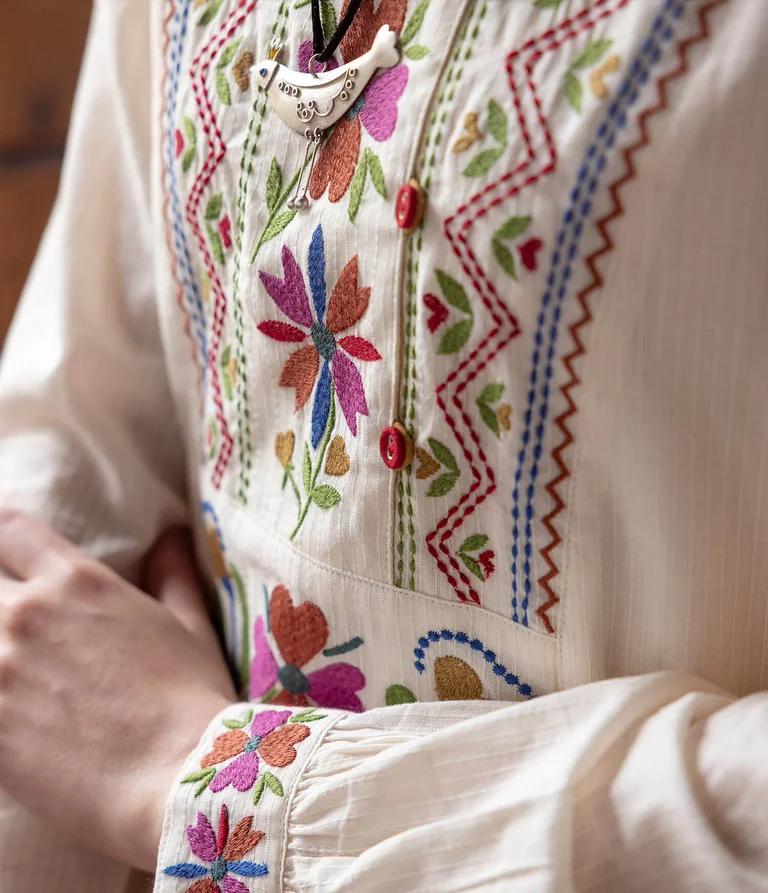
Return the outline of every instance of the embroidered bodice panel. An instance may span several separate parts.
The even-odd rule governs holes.
[[[228,647],[252,694],[282,703],[316,703],[361,708],[404,697],[525,697],[599,676],[683,664],[735,689],[756,684],[759,670],[726,667],[697,648],[696,593],[726,591],[702,562],[707,543],[721,561],[717,516],[759,509],[759,494],[719,492],[705,508],[697,501],[708,472],[695,457],[685,478],[685,451],[712,413],[695,385],[710,334],[722,325],[730,352],[713,360],[720,372],[731,362],[760,376],[766,363],[748,338],[760,315],[756,274],[740,267],[742,314],[735,322],[705,274],[683,281],[674,270],[700,248],[658,240],[661,222],[688,234],[700,183],[713,176],[705,156],[694,173],[685,165],[707,139],[725,141],[733,85],[721,70],[719,97],[705,88],[720,30],[735,26],[717,4],[689,0],[366,0],[330,67],[347,65],[369,50],[382,24],[400,34],[401,61],[373,78],[347,113],[316,148],[306,211],[290,207],[307,142],[279,120],[252,70],[278,38],[286,71],[306,72],[312,50],[309,5],[285,0],[172,0],[163,4],[158,223],[168,257],[166,342],[184,361],[173,374],[189,447],[190,475],[200,502],[199,533],[218,583]],[[416,203],[420,189],[425,199],[423,221],[409,233],[395,220],[399,204]],[[685,90],[710,103],[718,134],[706,134]],[[753,541],[723,543],[732,558],[754,563]],[[748,410],[729,419],[736,432],[756,431]],[[342,4],[325,0],[325,28],[338,21]],[[690,205],[674,224],[675,189]],[[709,319],[689,344],[696,311]],[[701,537],[683,519],[700,517]],[[724,174],[714,193],[732,189]]]

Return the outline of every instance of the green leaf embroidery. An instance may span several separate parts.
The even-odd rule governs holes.
[[[311,474],[312,470],[310,453],[308,444],[305,442],[302,467],[302,480],[305,491],[309,494],[311,487]]]
[[[462,553],[458,553],[458,556],[470,572],[477,577],[480,581],[484,581],[484,578],[482,570],[478,562],[468,555]]]
[[[458,474],[450,472],[439,475],[439,476],[433,479],[427,491],[427,497],[440,497],[445,495],[452,490],[459,478]]]
[[[262,776],[267,787],[276,795],[280,797],[284,797],[284,790],[282,785],[278,779],[273,774],[268,771],[265,771]]]
[[[588,68],[596,64],[612,45],[613,41],[607,38],[602,38],[591,43],[571,61],[570,69],[579,69]]]
[[[209,24],[213,19],[222,5],[223,0],[213,0],[204,11],[198,20],[196,25],[201,26]]]
[[[220,192],[210,197],[205,210],[205,218],[208,220],[217,219],[221,213],[223,201],[223,194]]]
[[[491,383],[484,387],[478,398],[478,402],[493,403],[500,399],[503,394],[505,387],[503,383]]]
[[[563,0],[533,0],[533,6],[540,9],[550,8],[554,8],[558,6]]]
[[[517,280],[516,267],[513,255],[502,242],[495,238],[492,241],[492,248],[494,255],[501,266],[513,279]]]
[[[417,699],[410,689],[400,684],[393,684],[388,687],[386,691],[386,705],[391,706],[409,703],[416,703]]]
[[[182,158],[182,171],[186,173],[191,166],[194,159],[195,153],[195,146],[190,146],[185,152]]]
[[[183,118],[183,126],[188,141],[192,147],[196,147],[196,132],[194,122],[189,117],[185,116]]]
[[[231,345],[227,344],[224,349],[221,356],[220,362],[222,368],[228,367],[231,357]]]
[[[264,775],[260,775],[257,780],[253,790],[253,801],[254,805],[259,803],[265,789],[266,782],[265,781]]]
[[[317,506],[325,509],[330,508],[338,504],[341,500],[341,494],[333,487],[329,485],[318,485],[312,492],[311,497]]]
[[[503,148],[491,148],[482,150],[474,156],[463,170],[462,175],[470,177],[476,177],[481,176],[486,173],[501,156],[503,152]]]
[[[488,542],[489,538],[486,534],[475,534],[470,536],[463,542],[459,548],[458,552],[473,552],[479,550]]]
[[[452,354],[457,352],[466,344],[472,329],[472,318],[461,321],[445,331],[436,352],[441,355]]]
[[[488,105],[488,129],[491,134],[502,146],[506,146],[507,140],[507,119],[506,115],[500,106],[494,99],[490,99]]]
[[[573,73],[569,71],[565,74],[564,92],[566,99],[575,111],[580,112],[581,108],[583,89],[581,83]]]
[[[412,60],[418,60],[423,58],[429,53],[429,49],[425,46],[421,44],[414,44],[413,46],[409,47],[405,50],[405,55]]]
[[[290,719],[288,723],[302,723],[316,721],[327,717],[327,714],[318,714],[315,707],[294,714]]]
[[[185,776],[180,783],[188,783],[199,782],[194,791],[194,796],[199,797],[212,781],[216,774],[216,769],[212,767],[194,771]]]
[[[274,156],[271,162],[266,185],[266,197],[267,209],[271,214],[276,209],[282,189],[283,181],[281,167]]]
[[[337,29],[337,20],[335,10],[331,0],[321,0],[320,8],[321,14],[321,21],[323,33],[326,41],[329,41]]]
[[[274,217],[264,230],[258,244],[262,244],[278,235],[281,232],[291,223],[297,212],[296,210],[285,210]]]
[[[253,718],[254,712],[253,710],[248,710],[241,720],[229,719],[224,719],[223,723],[227,728],[236,729],[244,728]]]
[[[400,44],[404,49],[408,44],[416,35],[422,24],[426,12],[431,0],[422,0],[406,24],[400,36]]]
[[[368,160],[368,168],[373,185],[377,192],[385,199],[387,198],[386,186],[383,172],[381,164],[377,156],[370,148],[366,148],[365,153]]]
[[[231,105],[231,99],[229,85],[224,71],[217,70],[215,76],[215,82],[217,94],[220,101],[223,105]]]
[[[528,228],[532,220],[532,216],[513,216],[504,221],[494,232],[494,238],[501,239],[511,239],[516,238],[524,233]]]
[[[478,399],[477,404],[481,417],[491,430],[495,433],[497,437],[500,436],[499,424],[496,414],[493,409]]]
[[[360,207],[361,202],[367,176],[368,166],[368,154],[364,152],[358,164],[354,175],[350,184],[350,196],[348,210],[348,214],[350,222],[354,222]]]
[[[223,52],[217,64],[217,69],[224,69],[234,58],[236,52],[243,38],[238,38],[227,46]]]
[[[472,312],[466,292],[462,285],[443,271],[436,269],[436,274],[441,291],[447,302],[456,308],[471,316]]]
[[[428,440],[429,445],[435,457],[442,465],[459,475],[459,468],[455,458],[450,449],[439,441],[430,437]]]
[[[206,228],[211,245],[212,254],[216,262],[222,264],[225,262],[224,251],[222,243],[219,234],[211,225],[207,223]]]

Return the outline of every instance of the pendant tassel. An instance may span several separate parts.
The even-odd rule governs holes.
[[[288,208],[292,210],[304,210],[309,207],[309,200],[307,196],[322,133],[318,130],[311,132],[307,131],[306,135],[307,143],[306,151],[297,183],[296,192],[294,196],[288,203]],[[305,180],[304,174],[307,167],[309,161],[309,170]],[[310,160],[310,151],[313,153]]]

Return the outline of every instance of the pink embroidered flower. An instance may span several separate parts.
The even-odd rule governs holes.
[[[230,785],[239,791],[247,791],[254,787],[259,773],[259,756],[270,766],[280,768],[290,765],[296,758],[295,746],[310,735],[309,727],[300,723],[286,724],[291,717],[291,711],[275,711],[271,710],[255,714],[248,733],[243,729],[234,729],[220,735],[214,740],[212,750],[201,759],[201,768],[205,769],[230,760],[229,764],[214,775],[210,783],[210,790],[217,793]]]
[[[378,143],[386,140],[393,134],[397,121],[397,103],[408,81],[408,67],[401,63],[393,68],[381,71],[372,78],[357,101],[333,129],[330,136],[320,149],[310,182],[310,194],[315,200],[329,187],[329,200],[337,203],[347,191],[357,165],[361,140],[361,124]],[[407,0],[381,0],[375,12],[373,0],[364,0],[339,48],[345,64],[360,57],[370,49],[379,29],[385,24],[399,33],[405,19]],[[306,72],[312,51],[312,41],[304,41],[299,48],[298,60],[299,70]],[[333,58],[328,64],[329,71],[338,67],[338,62]],[[342,16],[349,2],[345,0],[342,10]]]
[[[322,611],[315,604],[305,603],[294,609],[289,591],[280,585],[273,590],[269,607],[270,628],[279,649],[284,665],[278,666],[267,640],[262,617],[256,620],[254,631],[254,656],[251,663],[250,678],[250,692],[252,699],[261,698],[270,703],[298,706],[315,705],[358,712],[363,712],[363,706],[356,692],[365,687],[365,675],[357,668],[344,662],[334,663],[305,674],[302,668],[325,649],[329,634],[327,622]],[[346,653],[363,644],[361,639],[355,639],[343,645],[325,652],[326,655]]]
[[[325,258],[322,225],[318,225],[312,236],[308,257],[308,276],[314,309],[314,316],[310,307],[304,277],[294,255],[286,245],[282,250],[283,279],[260,270],[259,277],[267,292],[281,311],[301,328],[282,321],[269,320],[259,323],[258,329],[272,339],[283,342],[300,343],[311,337],[312,343],[299,348],[290,355],[281,372],[279,385],[295,388],[295,411],[306,404],[314,388],[315,392],[312,414],[312,446],[316,449],[326,427],[334,390],[352,435],[357,435],[357,414],[368,415],[368,409],[361,376],[350,357],[364,362],[382,359],[374,346],[365,339],[354,335],[338,336],[360,320],[368,306],[371,291],[370,287],[358,287],[358,256],[354,256],[344,267],[330,296],[326,300]]]
[[[189,862],[170,865],[163,869],[162,873],[168,876],[194,880],[193,884],[186,889],[185,893],[250,893],[244,883],[231,876],[235,874],[244,877],[256,877],[268,874],[267,864],[243,860],[242,857],[255,848],[263,836],[263,832],[251,830],[252,815],[241,819],[230,833],[228,811],[226,804],[220,808],[218,831],[216,835],[206,815],[198,813],[197,824],[187,826],[186,833],[192,854],[207,865]]]

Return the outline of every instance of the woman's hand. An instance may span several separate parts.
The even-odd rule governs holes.
[[[148,586],[158,598],[153,600],[102,565],[90,560],[40,521],[12,510],[0,512],[0,566],[18,579],[0,579],[0,786],[31,810],[57,824],[79,842],[149,871],[154,869],[167,793],[179,768],[214,715],[235,699],[235,692],[206,612],[183,539],[175,533],[156,551],[148,566]]]

